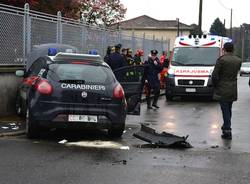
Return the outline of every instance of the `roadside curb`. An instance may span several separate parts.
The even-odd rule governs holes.
[[[10,132],[0,133],[0,137],[10,136],[14,136],[23,135],[25,134],[25,130],[19,130],[21,131]]]
[[[25,134],[25,129],[26,125],[25,122],[21,121],[17,121],[13,120],[12,121],[8,119],[9,120],[0,121],[0,137],[9,136],[14,136],[21,135]]]

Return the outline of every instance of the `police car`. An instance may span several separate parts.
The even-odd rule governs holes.
[[[20,77],[24,77],[23,81],[19,87],[16,104],[18,114],[22,113],[26,115],[26,133],[29,138],[33,138],[38,137],[42,127],[49,128],[88,129],[108,129],[108,134],[112,137],[121,137],[125,127],[126,114],[140,114],[140,100],[142,88],[142,78],[144,70],[142,66],[132,67],[125,67],[113,72],[107,64],[103,62],[100,56],[96,55],[69,53],[58,52],[55,56],[42,56],[35,60],[25,72],[21,70],[16,71],[16,75]],[[139,76],[128,79],[131,71]],[[53,52],[56,52],[56,49],[48,49]]]

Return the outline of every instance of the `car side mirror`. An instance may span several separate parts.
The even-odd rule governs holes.
[[[22,70],[17,70],[15,73],[16,76],[20,77],[24,77],[25,72]]]

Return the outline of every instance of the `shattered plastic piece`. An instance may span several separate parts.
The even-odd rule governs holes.
[[[212,148],[219,148],[219,146],[217,145],[213,146],[210,147]]]
[[[181,148],[192,148],[192,146],[187,142],[186,141],[188,137],[188,135],[184,137],[176,136],[176,135],[164,132],[160,133],[160,134],[158,133],[153,129],[142,124],[141,125],[141,130],[138,132],[133,134],[135,137],[144,141],[148,142],[152,145],[160,147],[164,147]]]
[[[0,127],[3,129],[9,129],[9,127]]]
[[[64,144],[68,142],[68,141],[64,139],[58,142],[60,144]]]
[[[17,124],[15,123],[9,123],[9,125],[14,126]]]
[[[17,126],[10,128],[13,130],[18,130],[20,128]]]

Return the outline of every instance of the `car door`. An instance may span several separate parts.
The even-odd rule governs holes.
[[[22,109],[22,113],[25,113],[26,111],[26,104],[29,88],[33,85],[34,81],[38,78],[38,75],[42,68],[45,67],[46,63],[46,60],[43,58],[38,58],[31,66],[25,74],[24,73],[24,78],[22,82],[19,87],[18,96],[20,99],[18,103],[19,103]]]
[[[140,115],[140,103],[143,89],[144,81],[144,66],[138,65],[140,66],[128,66],[116,69],[112,72],[115,74],[116,78],[120,83],[122,86],[124,90],[127,103],[128,107],[127,110],[127,114],[136,115]]]

